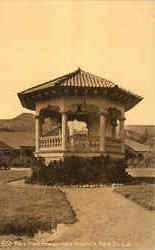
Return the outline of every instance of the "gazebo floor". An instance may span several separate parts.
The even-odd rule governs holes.
[[[81,157],[89,158],[98,157],[102,155],[104,156],[108,156],[113,159],[120,159],[124,158],[124,153],[120,152],[102,152],[98,151],[94,152],[86,151],[65,151],[59,150],[55,151],[51,150],[41,150],[43,151],[35,152],[35,156],[38,157],[43,157],[45,159],[45,163],[47,164],[51,161],[58,160],[62,160],[66,157],[72,156]]]

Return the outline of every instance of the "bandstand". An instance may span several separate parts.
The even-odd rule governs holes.
[[[36,143],[35,156],[39,156],[44,157],[47,163],[52,160],[57,160],[62,159],[66,156],[70,156],[91,157],[103,155],[108,155],[114,158],[124,158],[124,132],[125,112],[129,110],[142,100],[142,97],[141,97],[123,89],[116,84],[112,82],[79,69],[73,72],[37,86],[18,93],[19,98],[23,107],[32,110],[36,112],[36,137]],[[85,124],[85,130],[74,130],[74,128],[70,134],[69,122],[74,121],[77,125],[79,120]]]

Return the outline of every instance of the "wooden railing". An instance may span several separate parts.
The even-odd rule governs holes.
[[[89,139],[89,144],[91,151],[99,151],[100,141],[100,137],[98,136],[90,136]]]
[[[113,152],[120,153],[122,150],[122,143],[121,139],[117,138],[110,137],[106,137],[106,142],[105,149],[106,147],[106,152]]]
[[[62,144],[62,140],[61,135],[57,136],[53,136],[45,137],[40,137],[39,142],[39,148],[42,149],[61,149]]]
[[[82,134],[76,134],[74,135],[69,137],[68,140],[67,148],[72,151],[98,151],[99,149],[99,137],[97,136],[93,136],[89,137],[89,136]]]
[[[82,134],[75,134],[75,135],[68,137],[67,140],[66,148],[70,151],[95,152],[99,151],[100,143],[100,137],[98,136],[89,136]],[[47,149],[56,150],[61,150],[62,146],[62,139],[61,135],[57,136],[41,137],[40,136],[39,143],[39,148],[42,150],[49,150]],[[122,143],[120,139],[107,137],[106,138],[105,148],[106,152],[121,152],[122,148]]]

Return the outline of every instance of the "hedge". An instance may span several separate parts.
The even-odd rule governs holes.
[[[41,159],[36,159],[31,167],[32,169],[32,176],[26,179],[26,183],[38,183],[44,185],[65,185],[88,184],[100,184],[117,183],[128,182],[133,178],[125,171],[127,166],[125,160],[115,160],[105,157],[99,157],[87,158],[77,157],[71,156],[73,157],[67,157],[62,161],[54,161],[49,163],[47,167]]]

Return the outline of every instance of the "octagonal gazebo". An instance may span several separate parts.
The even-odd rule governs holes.
[[[103,155],[108,155],[114,158],[124,158],[124,130],[125,112],[129,110],[142,100],[142,97],[136,95],[119,87],[118,85],[107,80],[84,71],[79,68],[73,72],[26,90],[17,94],[23,107],[31,110],[36,111],[36,146],[35,155],[40,156],[45,158],[47,163],[52,160],[57,160],[62,159],[66,156],[72,156],[91,157]],[[69,122],[75,123],[77,127],[81,124],[77,122],[80,121],[85,125],[80,130],[70,129]]]

